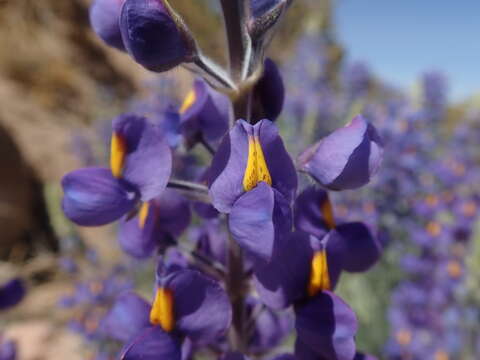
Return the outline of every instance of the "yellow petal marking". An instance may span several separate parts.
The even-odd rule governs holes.
[[[183,114],[185,112],[195,103],[196,99],[196,95],[194,90],[193,89],[189,91],[182,104],[180,110],[179,109],[180,114]]]
[[[175,324],[174,313],[173,293],[169,290],[161,287],[157,289],[157,290],[154,302],[153,302],[150,314],[150,323],[153,325],[160,325],[165,332],[171,332],[174,328]]]
[[[267,166],[263,151],[258,137],[254,136],[248,136],[248,156],[247,165],[244,176],[243,181],[243,186],[245,191],[249,191],[256,187],[258,183],[263,181],[270,185],[272,184],[272,180]]]
[[[114,132],[111,139],[111,145],[110,164],[111,170],[114,177],[119,178],[121,177],[122,172],[124,164],[126,152],[127,148],[125,139],[118,133]]]
[[[330,278],[329,277],[326,252],[327,251],[323,250],[315,253],[311,263],[311,268],[310,279],[308,287],[308,296],[314,296],[321,291],[331,290]]]
[[[149,213],[149,209],[150,205],[148,202],[143,202],[140,208],[138,214],[139,226],[142,230],[144,227]]]
[[[327,225],[329,229],[333,229],[337,226],[336,225],[334,217],[333,208],[328,196],[327,194],[326,200],[321,204],[321,210],[324,220]]]

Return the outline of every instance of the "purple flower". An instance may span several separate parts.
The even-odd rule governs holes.
[[[231,319],[231,310],[227,295],[216,282],[193,270],[179,270],[157,280],[157,288],[154,303],[150,305],[134,293],[126,293],[120,296],[110,311],[103,320],[102,327],[103,332],[116,339],[126,343],[122,351],[121,359],[140,359],[147,360],[151,359],[180,360],[181,356],[181,342],[186,337],[196,343],[207,344],[215,340],[228,329]]]
[[[134,210],[136,205],[141,202],[148,202],[161,194],[165,188],[171,171],[171,155],[168,146],[163,139],[159,128],[148,122],[145,118],[129,114],[118,117],[113,122],[113,132],[111,144],[110,169],[97,167],[79,169],[66,174],[62,180],[62,185],[64,192],[62,207],[65,214],[71,221],[84,226],[94,226],[103,225],[114,221]]]
[[[209,144],[213,144],[222,137],[224,136],[228,129],[228,124],[231,108],[229,100],[226,96],[211,89],[207,83],[201,79],[196,79],[194,83],[193,88],[187,95],[179,111],[181,115],[181,130],[186,142],[188,148],[192,147],[198,142],[204,141]]]
[[[196,50],[195,44],[186,26],[176,13],[175,14],[166,0],[126,0],[122,8],[120,19],[120,28],[124,45],[129,54],[133,57],[135,61],[151,71],[161,72],[169,70],[183,62],[188,62],[192,61]]]
[[[124,251],[130,255],[139,258],[144,258],[150,256],[156,248],[161,248],[172,244],[176,238],[180,236],[190,223],[191,217],[191,213],[189,202],[182,196],[175,191],[167,188],[162,194],[151,200],[143,203],[139,211],[138,215],[132,218],[123,218],[120,223],[118,239],[121,246]]]
[[[125,0],[95,0],[91,6],[89,14],[90,16],[90,22],[95,33],[107,44],[120,50],[125,50],[119,26],[119,19],[122,6]]]
[[[5,310],[10,308],[18,304],[24,297],[26,293],[25,285],[22,280],[18,278],[15,278],[11,280],[0,286],[0,310]]]
[[[327,192],[314,186],[310,186],[303,191],[298,197],[295,202],[294,211],[294,222],[297,229],[302,230],[320,239],[326,236],[332,241],[335,240],[343,250],[343,261],[342,266],[345,270],[353,272],[362,272],[367,270],[377,262],[381,255],[382,247],[375,237],[372,236],[368,228],[362,223],[358,222],[344,223],[337,225],[334,215],[333,208]]]
[[[294,196],[297,185],[297,177],[294,166],[285,148],[275,125],[270,120],[262,120],[253,126],[240,119],[224,138],[214,157],[208,176],[210,187],[209,191],[213,206],[221,212],[230,214],[229,219],[229,227],[235,240],[250,254],[259,259],[269,261],[276,241],[280,236],[289,232],[291,227],[291,214],[290,203]]]
[[[373,175],[378,171],[383,155],[382,142],[374,127],[359,115],[344,127],[338,129],[303,152],[298,159],[301,169],[310,175],[323,186],[331,190],[342,190],[358,188],[368,183]]]

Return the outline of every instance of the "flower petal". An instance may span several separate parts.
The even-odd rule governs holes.
[[[119,20],[121,9],[123,4],[123,0],[95,0],[91,6],[89,12],[90,22],[95,33],[107,44],[120,50],[125,50],[119,26]]]
[[[126,345],[121,352],[120,360],[181,360],[181,347],[180,340],[163,331],[158,325],[154,327],[149,327],[145,329],[135,337],[133,341]]]
[[[314,297],[295,305],[295,309],[296,321],[295,325],[299,339],[302,342],[318,354],[328,359],[337,360],[352,360],[355,355],[355,342],[354,337],[357,330],[357,320],[355,314],[352,310],[342,299],[330,292],[325,291],[318,294]]]
[[[327,192],[315,186],[309,186],[299,195],[295,201],[294,208],[294,223],[297,230],[301,230],[313,235],[320,239],[329,231],[329,226],[324,215],[325,204],[329,201]]]
[[[103,225],[114,221],[133,209],[138,197],[133,188],[113,177],[110,170],[106,168],[85,168],[73,171],[64,176],[62,180],[62,185],[64,192],[64,197],[62,203],[62,207],[65,214],[70,220],[80,225],[87,226],[94,226]]]
[[[149,210],[149,212],[143,226],[141,226],[139,216],[136,216],[132,218],[123,218],[120,222],[118,232],[118,239],[120,246],[124,252],[136,258],[142,259],[151,256],[155,248],[160,243],[159,235],[154,231],[156,228],[156,223],[157,217],[154,210]]]
[[[281,75],[277,66],[271,59],[267,58],[264,63],[264,72],[262,76],[255,86],[253,99],[258,101],[258,105],[261,109],[261,114],[257,114],[257,118],[264,118],[275,121],[282,111],[285,95],[285,89]]]
[[[153,200],[157,214],[156,231],[166,233],[175,238],[179,237],[189,225],[191,220],[191,214],[190,205],[187,199],[174,190],[170,189],[166,189],[161,195]]]
[[[352,272],[364,272],[374,265],[379,259],[382,251],[382,247],[375,237],[371,234],[369,230],[363,223],[357,222],[353,223],[348,223],[340,225],[336,228],[336,232],[341,235],[344,246],[343,263],[342,267],[347,271]]]
[[[149,318],[150,306],[148,303],[136,294],[132,292],[126,292],[118,297],[110,310],[102,320],[100,327],[102,334],[106,335],[114,339],[125,342],[131,340],[141,332],[150,326]]]
[[[194,43],[189,37],[188,32],[182,22],[174,19],[162,1],[140,0],[126,0],[122,8],[119,24],[124,44],[128,52],[139,64],[152,71],[160,72],[169,70],[192,57],[194,49]]]
[[[281,193],[289,202],[292,201],[295,195],[297,187],[297,175],[295,167],[291,158],[286,150],[282,140],[278,133],[278,129],[274,123],[265,119],[257,123],[253,128],[258,128],[258,134],[267,165],[272,181],[272,187]]]
[[[229,213],[234,203],[245,191],[243,185],[243,179],[247,165],[248,153],[248,135],[243,125],[244,121],[240,119],[223,139],[213,158],[211,166],[206,177],[210,187],[209,193],[212,200],[212,205],[219,211],[225,213]]]
[[[229,300],[225,292],[217,282],[209,278],[197,271],[185,269],[175,272],[160,280],[160,286],[170,290],[173,294],[175,314],[175,328],[184,335],[189,337],[193,342],[209,342],[214,340],[224,333],[230,327],[231,317],[231,308]]]
[[[256,259],[269,262],[272,256],[274,249],[279,243],[284,235],[290,232],[292,224],[290,207],[281,194],[277,192],[264,182],[260,182],[255,188],[241,196],[235,203],[230,214],[229,221],[229,227],[233,237],[239,244],[246,251]]]
[[[304,297],[306,294],[310,273],[311,266],[310,264],[314,251],[311,246],[310,242],[309,235],[303,232],[294,232],[289,235],[281,246],[276,249],[270,263],[266,265],[262,265],[256,264],[255,271],[254,283],[261,300],[268,306],[275,309],[280,309],[288,307],[293,302]]]
[[[228,130],[228,124],[230,113],[230,104],[229,100],[226,96],[211,89],[207,83],[201,79],[196,79],[194,83],[194,89],[190,96],[194,97],[193,103],[188,107],[188,97],[185,102],[186,107],[181,109],[181,120],[182,132],[186,139],[187,146],[191,147],[197,142],[203,139],[209,143],[215,142],[223,136]]]
[[[165,188],[171,173],[172,163],[171,151],[163,137],[160,127],[149,122],[146,118],[131,114],[120,116],[113,121],[113,130],[116,135],[121,137],[125,140],[126,146],[126,152],[122,174],[122,178],[137,188],[140,193],[142,201],[148,201],[160,195]]]
[[[322,185],[332,190],[337,190],[354,189],[362,186],[368,183],[370,179],[378,170],[382,157],[382,143],[374,127],[366,122],[363,117],[359,115],[352,120],[348,125],[335,131],[315,144],[300,155],[299,162],[302,169],[308,173],[317,181]]]

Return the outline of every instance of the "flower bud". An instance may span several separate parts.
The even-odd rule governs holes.
[[[122,6],[125,0],[95,0],[91,6],[89,13],[91,26],[97,35],[107,44],[120,50],[125,50],[119,25],[119,19]]]
[[[267,58],[264,63],[264,71],[262,76],[254,88],[254,111],[253,118],[259,120],[265,118],[274,121],[280,114],[283,108],[285,93],[284,84],[280,73],[276,64],[271,59]]]
[[[349,124],[335,131],[306,150],[299,157],[299,164],[301,169],[309,174],[320,184],[330,190],[342,190],[358,188],[368,183],[373,175],[377,172],[381,162],[383,153],[383,144],[374,127],[365,121],[363,117],[358,115]]]
[[[120,28],[125,48],[135,61],[151,71],[160,72],[169,70],[183,62],[192,62],[196,52],[196,45],[188,29],[181,19],[171,8],[166,0],[126,0],[122,9],[120,17]]]

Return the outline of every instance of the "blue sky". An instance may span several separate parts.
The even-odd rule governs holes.
[[[337,36],[346,49],[348,58],[367,62],[378,76],[394,84],[407,88],[413,84],[420,74],[427,70],[441,70],[448,76],[450,87],[450,94],[454,100],[459,100],[475,92],[480,92],[480,0],[337,0],[336,18]]]

